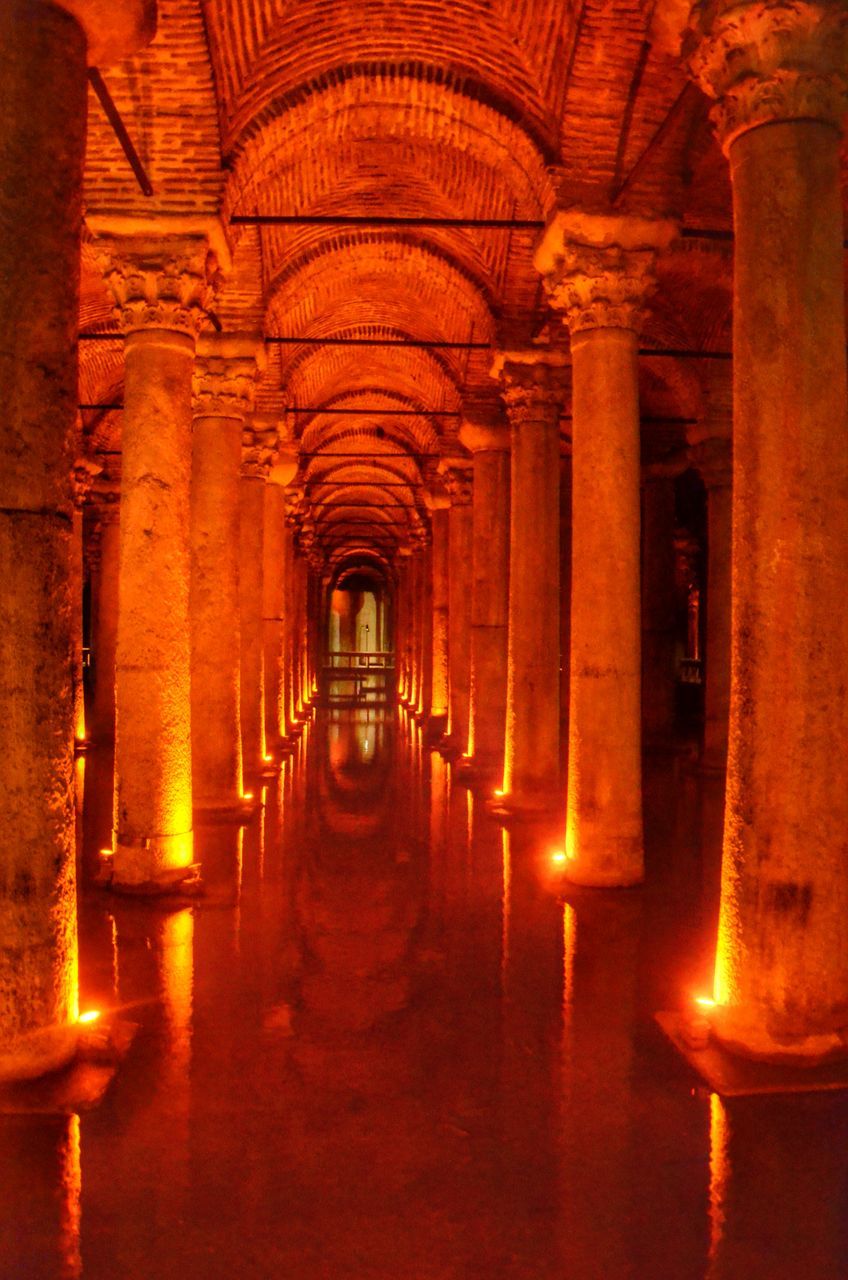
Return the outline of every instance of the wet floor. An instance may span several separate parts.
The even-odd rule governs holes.
[[[649,763],[646,779],[648,878],[644,889],[616,893],[566,892],[550,838],[504,833],[406,719],[374,709],[323,713],[309,728],[249,828],[197,832],[209,894],[199,905],[169,911],[88,893],[81,916],[82,1004],[122,1010],[140,1026],[135,1043],[101,1105],[77,1119],[0,1118],[0,1277],[171,1280],[283,1277],[304,1280],[833,1280],[848,1276],[848,1102],[842,1094],[722,1103],[703,1091],[655,1030],[650,1015],[707,986],[716,907],[721,795],[670,755]],[[109,762],[92,753],[86,761],[86,862],[109,839]]]

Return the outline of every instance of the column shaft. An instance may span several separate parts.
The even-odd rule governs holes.
[[[240,470],[242,442],[242,418],[209,415],[194,418],[191,511],[192,573],[191,581],[192,765],[195,810],[240,810],[243,786],[240,711],[240,602],[239,591]]]
[[[450,656],[449,685],[450,702],[448,731],[450,751],[465,754],[468,749],[471,677],[471,593],[473,569],[472,564],[472,504],[467,500],[453,502],[450,510],[449,533],[450,562],[449,569],[449,652]]]
[[[441,733],[446,726],[449,707],[449,526],[449,506],[434,507],[432,514],[432,695],[430,711],[430,729]]]
[[[263,580],[264,538],[264,500],[265,479],[260,475],[243,474],[240,483],[240,621],[241,721],[244,770],[246,776],[257,776],[264,767],[265,743],[264,722]]]
[[[190,334],[162,329],[136,329],[127,335],[122,443],[119,610],[116,663],[116,780],[114,884],[128,888],[163,888],[183,876],[192,862],[192,818],[189,578],[190,556],[191,405],[194,340]]]
[[[723,872],[715,991],[723,1037],[748,1052],[810,1055],[843,1047],[848,1021],[848,947],[845,942],[848,896],[845,846],[848,812],[842,745],[848,738],[848,687],[844,678],[848,647],[848,612],[841,605],[848,552],[848,449],[842,231],[838,131],[826,123],[798,119],[744,132],[730,147],[735,227],[733,576],[732,675]]]
[[[636,883],[642,876],[642,798],[641,791],[639,417],[636,332],[622,328],[596,328],[572,335],[573,383],[572,608],[571,617],[570,706],[567,835],[570,878],[595,885]]]
[[[71,450],[76,398],[79,250],[86,113],[86,43],[78,24],[51,4],[13,0],[0,8],[0,223],[5,231],[0,246],[0,359],[4,404],[0,443],[0,579],[3,589],[0,629],[0,750],[3,762],[0,797],[3,825],[0,880],[0,1076],[30,1074],[57,1066],[73,1052],[75,1041],[64,1031],[77,1015],[76,887],[74,861],[73,731],[69,565],[71,549]]]
[[[265,688],[265,731],[268,750],[278,749],[285,732],[284,671],[283,639],[285,608],[285,491],[277,484],[267,483],[265,491],[264,560],[263,591]]]
[[[95,742],[113,741],[115,730],[115,675],[118,617],[120,534],[117,507],[100,517],[99,554],[97,567],[93,574],[92,607],[92,655],[93,689],[90,736]]]
[[[508,658],[510,508],[510,460],[507,431],[503,428],[507,448],[479,450],[474,452],[474,496],[472,508],[472,579],[470,634],[470,673],[468,755],[475,770],[486,776],[497,776],[503,765],[505,740]]]

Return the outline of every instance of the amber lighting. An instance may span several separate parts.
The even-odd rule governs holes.
[[[696,1004],[704,1008],[716,1008],[716,1002],[713,998],[705,996],[696,996],[695,999]]]
[[[78,1019],[79,1023],[86,1024],[92,1024],[100,1018],[100,1011],[96,1010],[89,1010],[80,1014]]]
[[[550,856],[551,862],[557,865],[564,865],[569,859],[569,855],[564,849],[557,849],[552,851]]]
[[[113,855],[113,848],[104,847],[99,850],[100,858],[111,858]]]
[[[254,797],[254,792],[246,792],[242,794],[244,800],[252,800]]]

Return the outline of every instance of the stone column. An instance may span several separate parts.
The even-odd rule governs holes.
[[[472,558],[469,724],[467,748],[469,770],[487,782],[500,777],[504,761],[506,709],[509,599],[510,459],[510,428],[502,419],[502,412],[486,421],[463,419],[459,439],[473,453]]]
[[[196,366],[192,461],[191,526],[191,707],[193,802],[196,814],[239,817],[244,812],[240,712],[240,647],[239,576],[240,482],[244,420],[250,411],[261,348],[253,336],[204,334],[199,341]]]
[[[840,128],[848,103],[848,11],[843,4],[742,3],[729,10],[697,10],[689,36],[690,68],[704,89],[719,100],[713,114],[732,178],[735,228],[732,617],[730,726],[721,901],[715,982],[714,1031],[731,1047],[752,1056],[808,1060],[848,1050],[848,866],[845,855],[848,803],[843,747],[848,737],[848,612],[843,605],[848,554],[848,453],[843,227],[840,181]]]
[[[265,525],[263,589],[264,662],[265,666],[265,717],[267,750],[272,753],[281,751],[289,732],[287,683],[289,678],[286,646],[287,632],[287,597],[290,568],[290,533],[287,525],[286,488],[296,474],[298,463],[296,453],[290,453],[287,446],[275,456],[265,493]]]
[[[704,771],[724,773],[727,760],[728,724],[730,696],[731,622],[731,535],[732,513],[732,440],[727,437],[705,439],[690,450],[691,461],[700,473],[707,491],[707,574],[704,733],[701,766]]]
[[[449,709],[449,576],[450,553],[449,546],[449,520],[450,500],[446,491],[439,486],[428,491],[427,500],[431,509],[432,533],[431,563],[432,567],[432,644],[431,671],[432,691],[427,728],[429,737],[434,740],[446,731]]]
[[[645,300],[651,291],[656,253],[674,236],[674,224],[619,216],[590,215],[572,211],[555,215],[535,256],[554,307],[562,311],[571,333],[573,392],[572,419],[572,584],[568,801],[566,837],[569,878],[595,886],[631,885],[643,876],[640,667],[640,470],[637,333]]]
[[[211,299],[210,278],[215,263],[206,235],[167,233],[167,219],[161,233],[120,233],[120,223],[96,245],[107,281],[117,301],[117,313],[125,333],[125,384],[122,428],[119,612],[116,664],[115,827],[112,885],[126,891],[159,893],[173,889],[191,873],[193,856],[190,699],[190,516],[192,381],[196,337]],[[94,230],[108,229],[99,221]]]
[[[285,490],[286,523],[285,540],[285,556],[286,572],[284,580],[285,609],[284,644],[284,668],[287,736],[292,742],[300,732],[298,685],[296,651],[298,621],[296,591],[296,530],[302,490],[298,487],[289,485]]]
[[[72,475],[73,508],[70,571],[70,586],[72,617],[72,662],[74,739],[76,752],[84,751],[87,744],[83,658],[83,598],[85,579],[83,540],[84,507],[89,497],[94,476],[100,469],[91,459],[80,457],[75,462]]]
[[[560,711],[561,741],[567,744],[568,736],[570,693],[571,610],[572,552],[572,470],[571,441],[561,438],[560,467]]]
[[[271,466],[276,437],[273,432],[248,427],[244,430],[239,503],[239,552],[240,674],[241,684],[240,697],[243,763],[245,777],[256,778],[266,769],[263,616],[265,485]]]
[[[445,748],[448,754],[460,756],[467,753],[470,709],[471,648],[472,530],[472,507],[473,475],[472,468],[466,460],[448,459],[441,464],[451,503],[449,522],[449,715]]]
[[[565,396],[565,352],[550,350],[500,352],[492,372],[502,380],[502,392],[511,424],[511,476],[508,675],[502,806],[510,812],[545,813],[555,812],[560,802],[559,676],[559,423]]]
[[[4,816],[0,866],[0,1078],[34,1075],[60,1066],[75,1052],[78,1005],[74,823],[70,570],[72,441],[76,414],[79,257],[86,122],[86,57],[97,54],[102,64],[131,52],[134,46],[100,43],[93,6],[77,6],[78,21],[57,4],[31,0],[9,0],[0,10],[0,352],[4,404],[0,441],[0,575],[4,601],[0,614],[0,810]],[[115,24],[115,41],[139,15],[140,5],[129,2]]]
[[[426,720],[429,715],[432,689],[432,634],[433,628],[432,599],[432,547],[429,537],[423,535],[420,556],[419,598],[420,602],[419,622],[418,655],[419,677],[417,697],[413,710],[419,720]]]
[[[92,565],[93,582],[92,597],[92,652],[93,694],[91,712],[90,738],[96,743],[113,742],[115,730],[115,676],[118,616],[119,564],[120,551],[119,493],[99,494],[99,500],[94,507],[97,556]]]
[[[397,690],[398,700],[405,705],[407,701],[410,681],[410,648],[411,638],[410,584],[411,556],[410,548],[404,546],[398,549],[397,606],[395,612],[395,656],[397,672]]]
[[[676,682],[675,661],[675,553],[674,549],[675,497],[673,477],[644,468],[642,488],[642,554],[641,558],[642,648],[642,727],[645,745],[666,750],[672,747],[674,736]]]
[[[126,335],[121,490],[119,608],[116,666],[115,816],[113,887],[138,892],[163,892],[174,888],[189,875],[193,860],[190,700],[190,514],[192,387],[195,341],[210,297],[210,248],[205,235],[168,235],[115,234],[95,244]]]

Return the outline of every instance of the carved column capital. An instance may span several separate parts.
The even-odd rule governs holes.
[[[106,236],[95,241],[94,248],[105,280],[115,300],[115,317],[125,333],[148,329],[161,329],[185,333],[195,338],[208,316],[218,279],[218,260],[204,235],[159,236],[148,234]]]
[[[203,333],[198,340],[193,383],[194,417],[218,417],[244,420],[252,411],[256,384],[265,366],[264,347],[260,338],[250,336]]]
[[[541,423],[557,430],[567,392],[569,373],[566,353],[559,349],[530,349],[522,350],[504,350],[497,353],[490,374],[500,380],[500,392],[512,425],[520,427],[533,423]]]
[[[627,215],[597,214],[575,209],[558,211],[547,227],[534,259],[537,270],[542,274],[545,289],[552,307],[561,313],[572,334],[599,328],[621,328],[637,332],[641,328],[647,302],[656,288],[655,267],[657,255],[675,238],[677,226],[669,220],[638,218]]]
[[[682,48],[691,74],[706,94],[717,100],[711,114],[719,141],[726,153],[736,137],[761,125],[790,120],[816,120],[840,128],[848,107],[848,10],[837,0],[752,0],[733,4],[698,3],[693,8]]]
[[[103,469],[102,465],[92,458],[82,456],[75,460],[72,468],[71,479],[73,504],[76,510],[81,510],[89,501],[95,477],[101,473]]]
[[[241,474],[243,478],[252,478],[267,479],[273,465],[277,442],[276,432],[272,429],[245,427],[242,437],[242,455]]]
[[[472,502],[473,494],[473,464],[470,460],[450,458],[440,460],[439,469],[452,507],[468,506]]]

